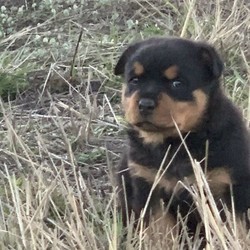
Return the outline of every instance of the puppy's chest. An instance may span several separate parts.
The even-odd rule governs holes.
[[[165,176],[168,178],[174,178],[178,180],[182,180],[186,177],[193,174],[191,162],[187,152],[185,148],[179,144],[170,143],[163,145],[157,146],[145,145],[131,145],[129,152],[129,157],[130,167],[134,172],[142,175],[153,176],[160,169],[165,172]],[[199,148],[193,148],[191,151],[192,155],[195,159],[200,160],[204,157],[205,151],[202,146]]]

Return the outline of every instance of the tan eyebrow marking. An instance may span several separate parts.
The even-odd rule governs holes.
[[[178,69],[179,70],[177,65],[173,65],[171,66],[164,71],[164,76],[168,78],[170,80],[171,80],[177,77],[178,73]]]
[[[134,72],[137,76],[138,76],[142,75],[144,72],[144,68],[142,64],[138,62],[136,62],[133,64]]]

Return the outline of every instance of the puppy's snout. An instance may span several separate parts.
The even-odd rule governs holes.
[[[156,103],[153,99],[147,98],[141,98],[139,101],[139,110],[141,114],[146,115],[151,114],[155,108],[156,107]]]

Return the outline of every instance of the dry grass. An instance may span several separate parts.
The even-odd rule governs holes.
[[[69,10],[69,15],[65,16],[65,9],[72,5],[58,7],[56,14],[34,11],[32,16],[22,17],[22,26],[1,39],[0,70],[11,75],[24,72],[30,85],[24,93],[19,94],[15,101],[1,101],[0,135],[1,139],[0,153],[0,249],[167,249],[183,249],[184,239],[188,241],[188,249],[195,249],[199,244],[199,238],[189,239],[185,231],[182,239],[174,237],[174,245],[170,248],[169,237],[163,238],[162,242],[152,243],[141,227],[139,233],[134,234],[130,225],[125,242],[117,208],[116,191],[114,183],[115,167],[125,146],[124,141],[123,121],[119,104],[120,94],[120,81],[113,76],[112,69],[124,46],[132,40],[160,34],[172,35],[208,41],[215,45],[225,59],[226,69],[222,82],[229,96],[243,111],[246,122],[250,122],[250,106],[249,83],[250,79],[249,48],[250,7],[247,0],[201,1],[190,0],[178,1],[162,1],[132,0],[129,6],[125,0],[113,1],[99,1],[86,1],[81,6],[77,0],[78,8]],[[248,249],[250,245],[250,236],[243,230],[243,226],[237,227],[235,216],[227,212],[229,228],[221,222],[203,172],[199,169],[199,164],[192,159],[197,181],[197,188],[186,187],[197,201],[197,206],[203,217],[209,242],[206,249]],[[210,207],[204,202],[204,197],[199,195],[201,188],[208,195]],[[185,223],[185,218],[179,218],[179,223]],[[78,40],[82,30],[82,38]]]

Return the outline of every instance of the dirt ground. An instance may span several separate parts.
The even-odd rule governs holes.
[[[115,183],[116,167],[126,147],[125,123],[120,102],[123,79],[114,76],[113,70],[118,58],[126,46],[133,41],[153,36],[178,36],[211,42],[215,46],[225,61],[225,70],[222,80],[222,85],[230,98],[242,109],[245,120],[249,120],[249,44],[249,12],[248,1],[197,1],[193,7],[189,4],[193,1],[168,1],[162,0],[152,1],[142,0],[52,1],[52,5],[44,5],[45,1],[0,0],[0,5],[4,4],[7,8],[0,22],[0,85],[2,80],[9,85],[25,81],[25,89],[15,87],[15,92],[10,100],[8,95],[0,103],[0,249],[116,249],[117,243],[123,237],[117,210]],[[19,7],[26,4],[24,10],[19,12],[8,7],[13,6]],[[128,242],[127,249],[133,249],[131,242]],[[215,244],[221,241],[213,235]],[[145,249],[153,250],[148,243]],[[37,6],[31,8],[35,1]]]

